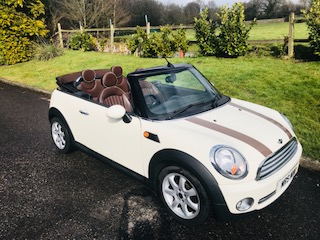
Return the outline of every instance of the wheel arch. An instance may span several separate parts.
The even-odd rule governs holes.
[[[62,120],[68,129],[69,133],[70,131],[72,141],[74,141],[73,133],[72,132],[67,121],[66,120],[63,115],[57,108],[51,107],[49,110],[48,117],[50,122],[54,117],[56,117]]]
[[[209,197],[213,205],[214,212],[215,216],[219,219],[228,219],[230,212],[227,206],[224,198],[216,180],[209,170],[200,162],[196,159],[190,155],[184,152],[178,150],[172,149],[163,149],[155,154],[152,158],[149,165],[149,179],[154,189],[158,188],[157,187],[158,177],[162,169],[168,166],[176,165],[175,166],[184,168],[196,177],[200,182],[203,186]]]

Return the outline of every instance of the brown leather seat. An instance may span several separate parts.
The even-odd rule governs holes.
[[[126,77],[123,76],[123,70],[121,66],[113,66],[111,69],[111,70],[116,76],[118,81],[117,82],[117,86],[123,90],[127,95],[130,100],[130,88],[129,83]]]
[[[96,75],[94,70],[89,69],[87,70],[82,71],[82,76],[83,80],[80,85],[81,90],[86,93],[91,95],[93,99],[97,101],[98,100],[100,95],[104,88],[102,85],[100,80],[97,80],[95,79]]]
[[[161,93],[158,88],[151,83],[147,81],[139,81],[140,86],[143,94],[145,96],[149,95],[153,95],[160,103],[164,102],[164,98],[162,94]]]
[[[105,104],[109,106],[116,105],[121,105],[125,108],[127,112],[133,112],[133,108],[131,103],[123,90],[115,86],[111,87],[109,87],[104,89],[100,96],[99,101],[101,103]]]

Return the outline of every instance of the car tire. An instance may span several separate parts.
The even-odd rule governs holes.
[[[168,166],[163,169],[160,173],[158,179],[158,193],[163,203],[167,209],[176,220],[180,223],[187,226],[196,226],[200,225],[206,221],[211,214],[211,204],[209,199],[204,188],[198,179],[188,171],[181,167],[175,166]]]
[[[68,153],[72,151],[73,149],[71,133],[66,123],[59,118],[55,117],[50,120],[51,125],[51,133],[52,139],[55,145],[59,152],[64,153]]]

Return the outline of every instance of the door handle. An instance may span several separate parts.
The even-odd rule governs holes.
[[[88,112],[83,110],[79,110],[80,113],[87,116],[88,115],[90,114]]]

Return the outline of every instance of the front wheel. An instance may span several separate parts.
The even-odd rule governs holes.
[[[195,177],[188,171],[180,167],[174,166],[170,166],[165,168],[161,171],[159,175],[158,190],[160,197],[165,206],[173,216],[176,220],[185,225],[190,226],[194,226],[199,225],[206,221],[209,216],[211,212],[211,205],[206,193],[202,185],[199,180]]]
[[[55,117],[51,119],[51,133],[52,139],[59,152],[63,153],[67,153],[72,151],[72,141],[71,134],[67,126],[63,121],[56,117]]]

